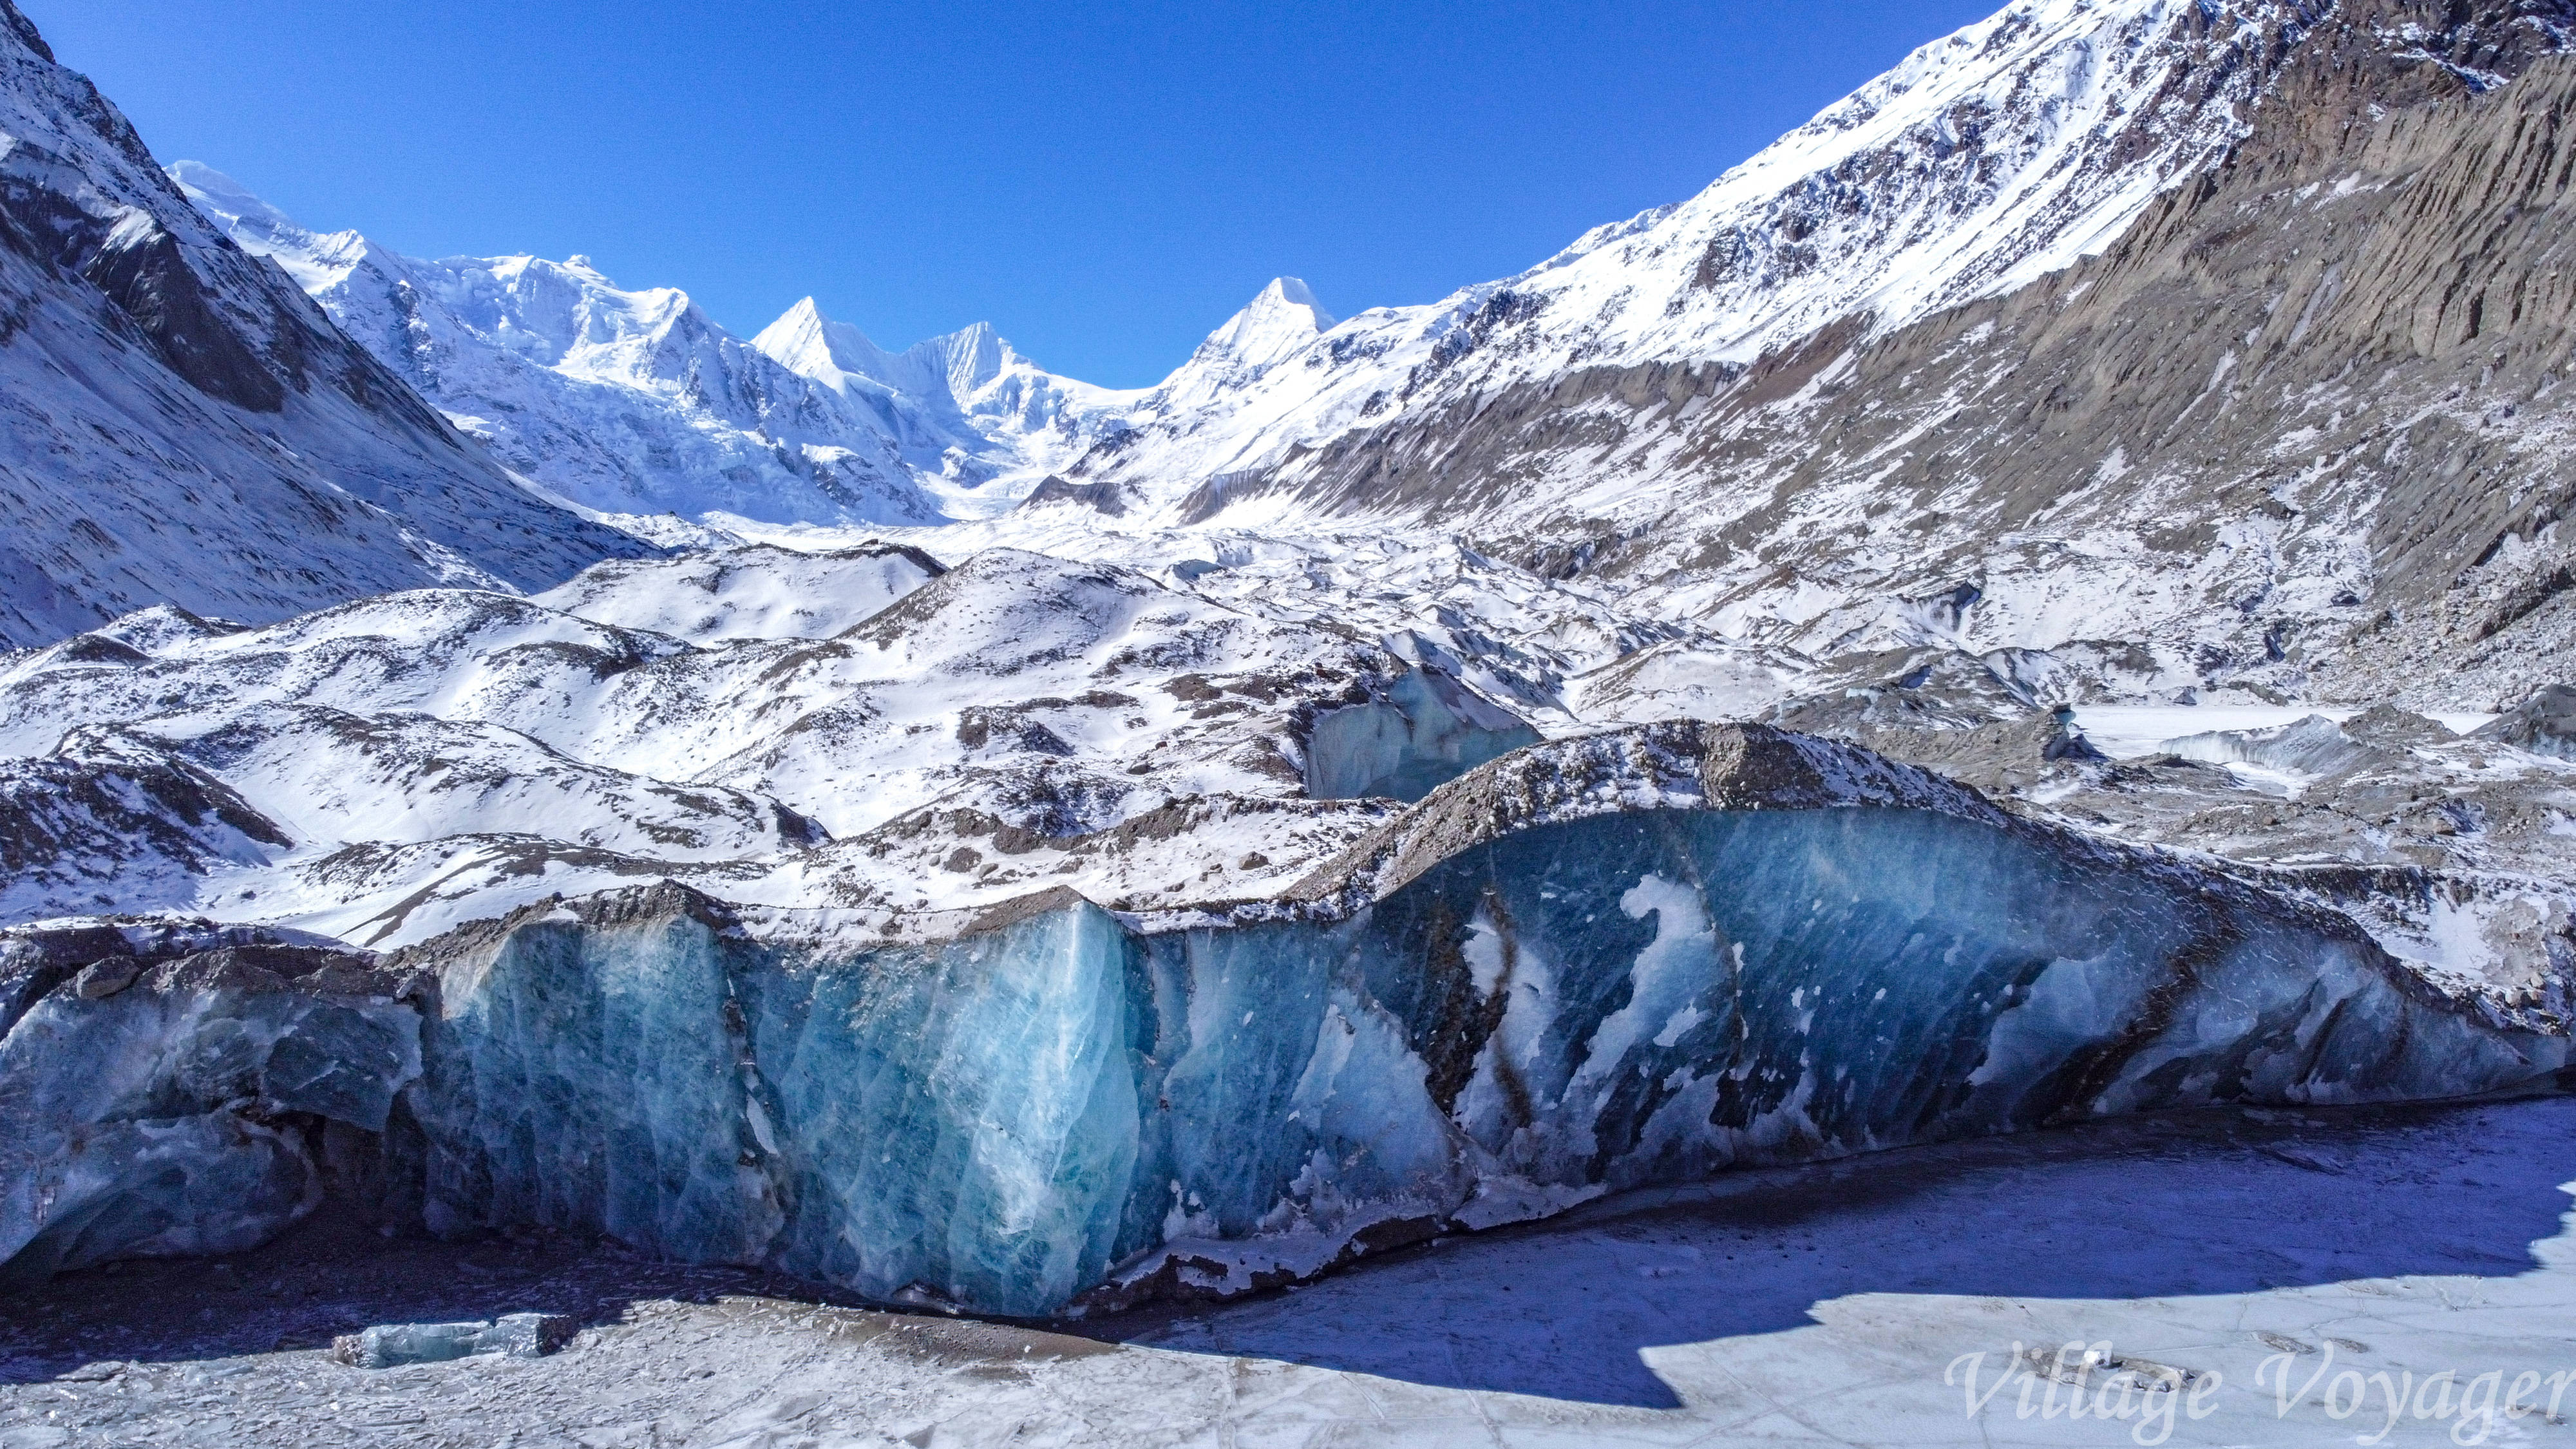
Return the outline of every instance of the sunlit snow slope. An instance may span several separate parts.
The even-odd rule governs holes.
[[[1158,503],[1212,504],[1228,475],[1279,463],[1289,450],[1495,388],[1591,367],[1750,361],[1847,317],[1884,332],[1960,302],[2007,291],[2110,244],[2160,192],[2213,165],[2239,136],[2281,41],[2297,29],[2298,7],[2259,0],[2027,0],[1931,45],[1687,200],[1595,229],[1529,271],[1422,306],[1374,309],[1337,324],[1295,280],[1278,282],[1122,420],[1137,436],[1094,453],[1076,472],[1117,480]]]
[[[1039,371],[981,324],[891,355],[805,301],[749,344],[722,329],[679,289],[621,290],[582,256],[562,263],[526,256],[425,261],[398,255],[355,232],[320,233],[303,228],[218,170],[183,160],[169,172],[201,210],[246,250],[276,260],[356,339],[510,467],[566,498],[612,514],[725,512],[770,522],[919,523],[995,510],[1012,494],[994,481],[1042,470],[1074,445],[1076,412],[1106,393]]]
[[[225,241],[161,174],[127,120],[81,76],[63,67],[14,7],[0,2],[0,443],[0,646],[42,644],[156,602],[260,621],[383,590],[449,583],[513,589],[544,589],[601,557],[644,552],[631,537],[585,522],[516,486],[312,306],[283,276]]]

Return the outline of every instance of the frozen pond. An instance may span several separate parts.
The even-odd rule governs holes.
[[[1447,1241],[1303,1289],[1234,1305],[1044,1326],[900,1316],[830,1305],[746,1274],[640,1263],[588,1242],[386,1243],[325,1221],[239,1259],[83,1272],[0,1300],[0,1449],[79,1444],[353,1444],[633,1446],[1340,1445],[2115,1445],[2154,1439],[2189,1445],[2349,1445],[2382,1429],[2387,1386],[2408,1400],[2385,1444],[2576,1442],[2576,1430],[2501,1411],[2523,1374],[2542,1409],[2576,1368],[2576,1098],[2436,1109],[2190,1116],[1895,1153],[1602,1204],[1568,1222]],[[587,1326],[562,1355],[365,1372],[326,1359],[328,1337],[368,1323],[488,1316],[523,1309],[570,1313]],[[2170,1375],[2183,1389],[2131,1396],[2128,1418],[2069,1417],[2074,1388],[2016,1368],[2014,1348],[2074,1342],[2104,1353],[2086,1405],[2118,1410],[2115,1384]],[[2298,1379],[2285,1411],[2271,1372],[2282,1364]],[[1964,1367],[1989,1397],[1969,1413]]]

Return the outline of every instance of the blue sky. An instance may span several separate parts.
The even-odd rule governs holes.
[[[747,336],[805,294],[889,346],[986,319],[1046,367],[1112,386],[1154,382],[1275,274],[1303,275],[1336,313],[1425,300],[1538,262],[1588,227],[1685,196],[1925,41],[1984,16],[2002,0],[1818,0],[1814,3],[1236,3],[833,3],[829,0],[409,0],[19,0],[65,62],[94,76],[165,160],[192,158],[225,169],[309,226],[356,229],[412,255],[586,253],[625,286],[684,286],[719,322]]]

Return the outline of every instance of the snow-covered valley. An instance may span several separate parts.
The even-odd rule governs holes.
[[[168,1436],[168,1394],[236,1378],[290,1407],[226,1420],[320,1443],[392,1426],[491,1443],[563,1384],[599,1443],[1220,1442],[1627,1442],[1983,1442],[1914,1359],[1990,1348],[1970,1326],[2115,1336],[2155,1373],[2253,1378],[2234,1316],[2319,1353],[2365,1279],[2494,1298],[2475,1331],[2373,1326],[2390,1363],[2535,1364],[2564,1284],[2480,1275],[2556,1231],[2554,1093],[2576,1079],[2576,600],[2564,192],[2576,179],[2576,4],[2029,0],[1933,45],[1689,199],[1598,230],[1518,277],[1344,319],[1282,277],[1155,387],[1116,393],[1042,371],[983,324],[892,352],[807,302],[744,340],[671,288],[625,290],[579,257],[418,259],[296,223],[211,166],[160,163],[0,0],[0,283],[10,289],[0,565],[0,1290],[34,1302],[211,1254],[264,1276],[302,1250],[384,1280],[365,1305],[277,1320],[278,1353],[163,1323],[103,1369],[38,1333],[1,1340],[0,1447]],[[2442,1122],[2506,1132],[2515,1196],[2466,1258],[2405,1236],[2287,1250],[2301,1271],[2262,1277],[2254,1241],[2138,1243],[2120,1271],[2014,1281],[1962,1311],[1986,1238],[1888,1267],[1738,1279],[1706,1256],[1881,1232],[1872,1155],[1969,1165],[1920,1191],[1979,1221],[2174,1209],[2154,1162],[2188,1159],[2241,1201],[2391,1192],[2367,1142],[2424,1163],[2497,1158]],[[1643,1264],[1621,1355],[1501,1338],[1443,1356],[1400,1334],[1315,1348],[1464,1261],[1468,1313]],[[527,1310],[591,1313],[571,1358],[398,1370],[315,1367],[317,1323]],[[634,1317],[430,1289],[419,1275],[482,1243],[607,1303],[631,1276]],[[608,1384],[636,1371],[757,1379],[739,1402],[691,1389],[626,1413]],[[1897,1342],[1909,1369],[1846,1402],[1779,1377],[1850,1380]],[[1620,1215],[1687,1200],[1701,1216],[1647,1253]],[[2195,1442],[2272,1442],[2248,1387]],[[1769,1193],[1821,1228],[1740,1227],[1726,1212]],[[2449,1118],[2367,1115],[2412,1102],[2527,1098]],[[1759,1323],[1681,1307],[1751,1285]],[[787,1295],[727,1315],[707,1284]]]

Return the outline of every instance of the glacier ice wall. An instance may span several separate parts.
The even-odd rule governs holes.
[[[1437,786],[1508,753],[1541,742],[1539,732],[1518,717],[1479,698],[1445,673],[1417,668],[1397,677],[1384,691],[1384,697],[1315,712],[1304,733],[1306,794],[1315,799],[1391,798],[1410,802],[1421,799]]]
[[[1001,1313],[1049,1313],[1108,1283],[1221,1288],[1312,1269],[1363,1246],[1540,1215],[1609,1189],[1697,1177],[1732,1164],[1810,1158],[2096,1115],[2212,1103],[2335,1103],[2447,1096],[2541,1082],[2568,1065],[2564,1030],[2436,991],[2344,922],[2147,852],[2121,852],[2000,814],[1969,793],[1851,750],[1768,731],[1678,727],[1525,751],[1440,791],[1293,901],[1149,920],[1114,916],[1065,892],[1031,900],[940,941],[867,947],[753,938],[722,906],[672,885],[536,909],[406,954],[443,977],[419,1114],[435,1223],[531,1221],[598,1228],[674,1256],[759,1263],[888,1298],[923,1297]]]
[[[257,1245],[321,1201],[328,1158],[353,1156],[389,1127],[399,1091],[421,1073],[419,1013],[365,957],[214,930],[202,941],[139,929],[92,928],[27,936],[0,943],[0,1005],[16,1002],[0,1022],[0,1275],[37,1275],[121,1258],[230,1252]]]
[[[1385,1245],[1548,1214],[1603,1192],[1710,1173],[2109,1114],[2208,1104],[2322,1104],[2432,1098],[2541,1084],[2569,1068],[2566,1026],[2537,1009],[2432,980],[2387,955],[2352,921],[2163,854],[2121,849],[2004,813],[1967,789],[1852,748],[1762,728],[1666,725],[1521,750],[1441,787],[1282,898],[1137,917],[1057,889],[966,920],[856,937],[829,913],[746,913],[672,883],[531,906],[384,959],[235,929],[97,924],[0,933],[0,1264],[25,1274],[137,1255],[232,1251],[264,1239],[349,1182],[442,1234],[523,1222],[593,1230],[678,1259],[755,1264],[889,1298],[1033,1315],[1156,1292],[1224,1292],[1292,1279]]]
[[[442,1014],[427,1027],[425,1221],[436,1232],[484,1221],[578,1224],[693,1261],[748,1261],[776,1231],[780,1213],[771,1180],[746,1166],[756,1158],[746,1087],[748,1050],[725,956],[727,926],[697,899],[674,887],[612,897],[585,916],[547,906],[520,913],[509,930],[466,928],[465,937],[483,947],[445,975]]]

